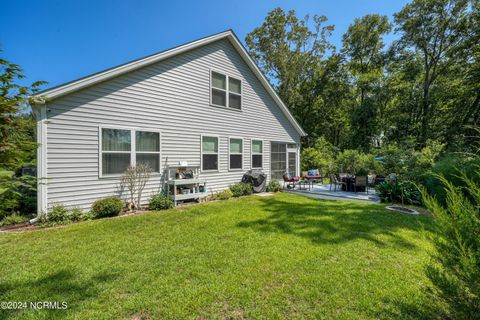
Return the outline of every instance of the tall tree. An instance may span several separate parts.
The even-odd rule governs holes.
[[[352,115],[352,137],[353,147],[359,148],[368,151],[377,132],[377,127],[376,120],[378,112],[382,90],[381,84],[384,73],[385,61],[384,44],[383,39],[384,35],[391,31],[392,27],[386,16],[375,14],[371,14],[363,17],[355,19],[343,36],[343,46],[341,52],[346,58],[346,66],[349,72],[352,83],[356,89],[357,95]]]
[[[38,87],[45,82],[36,82],[30,86],[23,86],[18,83],[24,76],[20,67],[4,59],[0,59],[0,219],[13,212],[20,211],[25,214],[33,213],[35,209],[35,178],[22,176],[17,173],[23,165],[34,163],[36,147],[35,138],[35,121],[29,109],[27,100],[29,95],[36,92]]]
[[[333,26],[325,25],[326,17],[316,15],[311,18],[307,16],[302,19],[297,18],[293,10],[286,12],[280,8],[276,8],[268,14],[263,24],[247,35],[246,42],[250,53],[261,69],[265,73],[295,117],[309,134],[305,144],[314,143],[318,130],[318,116],[326,103],[331,103],[333,96],[330,91],[325,97],[318,93],[318,90],[328,91],[332,89],[331,85],[337,81],[329,81],[332,76],[337,76],[341,70],[341,61],[334,55],[335,48],[328,42],[328,38],[333,30]],[[318,83],[319,79],[328,80],[328,83]],[[331,58],[324,57],[331,52]]]
[[[415,0],[408,4],[399,12],[395,14],[396,31],[400,33],[401,37],[397,44],[399,49],[414,51],[420,57],[423,64],[422,77],[421,122],[418,139],[421,145],[425,145],[431,129],[431,117],[436,111],[431,98],[432,88],[440,76],[446,74],[452,66],[460,60],[460,52],[465,49],[468,26],[468,0]]]
[[[35,121],[34,123],[33,116],[29,115],[28,96],[38,91],[38,87],[45,82],[36,82],[29,86],[23,86],[18,84],[19,80],[25,78],[20,67],[16,64],[0,58],[0,163],[0,167],[7,170],[14,170],[20,165],[24,164],[34,157],[36,144],[33,138]]]

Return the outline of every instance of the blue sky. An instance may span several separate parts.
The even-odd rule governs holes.
[[[390,17],[408,2],[403,0],[331,0],[301,1],[248,1],[244,0],[230,1],[165,1],[143,0],[130,1],[96,0],[72,1],[68,0],[44,1],[0,0],[0,48],[4,51],[0,56],[22,66],[28,79],[23,83],[28,83],[38,80],[49,81],[48,87],[56,85],[135,59],[199,38],[228,29],[232,28],[242,41],[248,32],[261,25],[267,13],[276,7],[280,7],[286,10],[294,9],[302,18],[305,14],[317,14],[326,15],[330,24],[334,24],[336,29],[331,40],[338,48],[341,44],[341,37],[355,18],[371,13],[385,14]],[[395,36],[391,34],[386,41],[392,40]]]

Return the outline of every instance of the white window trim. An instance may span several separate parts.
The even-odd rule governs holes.
[[[244,145],[244,139],[240,137],[233,136],[229,136],[228,139],[228,171],[243,171],[244,167],[244,156],[245,152]],[[231,153],[230,148],[230,140],[232,139],[237,139],[242,141],[242,148],[241,153]],[[241,164],[241,168],[231,168],[230,154],[231,155],[241,155],[242,157]]]
[[[159,134],[159,152],[146,152],[142,151],[137,153],[152,154],[158,154],[159,160],[159,172],[152,172],[152,176],[156,176],[161,175],[162,171],[161,152],[162,138],[162,134],[160,130],[147,128],[129,127],[110,125],[102,125],[97,128],[99,128],[98,137],[99,141],[98,158],[98,170],[99,178],[117,178],[122,176],[124,174],[103,174],[102,170],[103,166],[103,156],[102,135],[103,129],[113,129],[130,131],[131,147],[130,152],[124,151],[107,151],[104,153],[116,153],[123,154],[130,153],[130,166],[136,166],[136,137],[135,132],[139,131],[146,132],[155,132]]]
[[[239,77],[233,76],[225,72],[210,68],[209,79],[209,89],[210,101],[210,105],[216,107],[226,109],[237,111],[242,111],[243,107],[243,94],[244,90],[243,85],[243,81]],[[230,93],[240,96],[240,109],[235,108],[231,108],[229,105],[229,79],[231,78],[240,81],[240,89],[241,93],[240,94],[233,92]],[[212,76],[213,72],[223,75],[226,77],[226,88],[224,89],[218,88],[214,88],[212,85]],[[212,89],[220,90],[221,91],[225,92],[226,96],[226,104],[225,106],[219,105],[213,103],[212,93]]]
[[[215,172],[219,172],[220,162],[220,137],[219,135],[209,134],[204,134],[200,135],[200,172],[210,173]],[[217,138],[217,153],[213,153],[209,152],[204,154],[217,154],[217,169],[203,170],[203,153],[204,155],[203,148],[203,137],[213,137]]]
[[[250,143],[251,163],[251,168],[254,169],[263,169],[264,167],[264,160],[265,148],[265,144],[263,139],[251,139]],[[253,155],[258,155],[260,154],[262,157],[262,166],[260,167],[254,167],[253,164]],[[253,151],[253,141],[261,141],[262,143],[262,153],[255,153]]]

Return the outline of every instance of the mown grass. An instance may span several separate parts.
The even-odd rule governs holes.
[[[127,217],[87,222],[54,229],[0,235],[0,301],[68,301],[68,310],[0,310],[0,319],[49,319],[54,318],[97,319],[120,318],[131,319],[188,318],[192,319],[231,318],[295,318],[302,319],[431,318],[435,303],[427,295],[429,283],[424,273],[424,266],[428,259],[431,218],[411,216],[384,210],[383,206],[357,203],[321,201],[288,194],[279,194],[269,197],[249,197]]]

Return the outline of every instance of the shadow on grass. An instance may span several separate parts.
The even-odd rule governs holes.
[[[408,302],[387,299],[383,300],[383,304],[387,307],[375,314],[375,319],[423,319],[427,320],[436,319],[449,319],[448,315],[443,308],[437,301],[435,297],[430,293],[423,299],[408,303]]]
[[[89,278],[80,278],[79,273],[68,270],[61,270],[54,273],[50,274],[38,279],[33,279],[29,281],[18,282],[14,281],[0,283],[0,301],[23,302],[27,302],[27,308],[23,309],[11,310],[0,309],[0,319],[6,319],[18,317],[22,318],[25,313],[37,313],[39,318],[43,318],[48,315],[46,318],[63,318],[69,313],[76,310],[81,304],[87,301],[94,301],[98,296],[101,286],[116,279],[118,275],[107,273],[101,273]],[[41,302],[39,301],[54,302],[67,302],[67,309],[56,309],[50,310],[46,309],[38,310],[32,309],[29,304],[31,302]],[[41,312],[44,315],[40,316]]]
[[[237,224],[238,227],[249,228],[262,232],[290,234],[308,239],[315,243],[329,243],[333,244],[346,242],[358,239],[363,239],[373,242],[379,246],[383,246],[388,244],[411,249],[415,248],[415,244],[399,235],[396,231],[403,229],[418,231],[426,230],[431,231],[431,224],[428,217],[411,216],[403,214],[387,212],[381,205],[372,205],[349,202],[326,201],[309,199],[309,201],[284,200],[276,197],[261,198],[260,201],[263,211],[268,212],[270,216],[260,219],[243,221]]]

